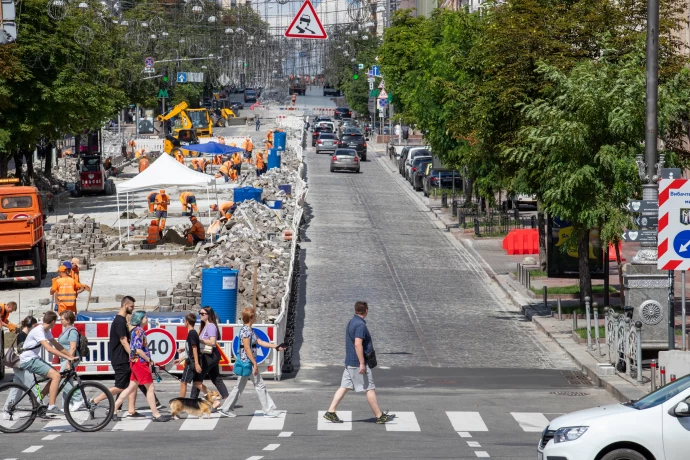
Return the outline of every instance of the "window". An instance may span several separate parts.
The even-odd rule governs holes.
[[[336,138],[335,137],[333,134],[328,133],[324,133],[319,136],[319,139],[327,139],[331,140]]]
[[[6,197],[2,199],[1,204],[3,209],[16,209],[31,208],[33,201],[31,196],[15,196],[13,197]]]
[[[682,378],[666,385],[631,404],[631,407],[641,410],[654,407],[667,401],[690,387],[690,376],[686,376]]]

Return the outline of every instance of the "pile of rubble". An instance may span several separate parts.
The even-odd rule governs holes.
[[[46,236],[49,255],[60,260],[68,260],[76,256],[88,264],[94,253],[104,251],[115,240],[102,233],[101,225],[93,219],[86,216],[75,218],[71,212],[66,219],[59,220],[58,223],[52,225]]]

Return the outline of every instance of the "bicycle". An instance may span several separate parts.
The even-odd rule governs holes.
[[[76,430],[84,432],[95,432],[104,428],[111,420],[115,402],[113,396],[103,384],[96,382],[83,382],[76,371],[80,360],[73,361],[69,369],[60,371],[61,381],[58,391],[59,396],[68,384],[73,386],[63,398],[64,403],[63,408],[66,419]],[[0,385],[0,432],[7,433],[18,433],[28,429],[38,416],[44,417],[47,406],[40,402],[37,398],[43,399],[39,384],[50,381],[48,378],[40,378],[34,375],[34,383],[30,389],[22,384],[12,382]],[[105,394],[107,399],[98,404],[90,402],[101,394]]]

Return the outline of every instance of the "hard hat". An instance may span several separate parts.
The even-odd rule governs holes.
[[[78,267],[80,264],[80,260],[76,257],[71,260],[71,263],[73,267],[76,266]]]
[[[71,262],[67,261],[63,261],[61,265],[65,267],[67,270],[71,270],[72,269],[72,265]]]
[[[58,273],[63,272],[67,272],[68,268],[63,265],[61,265],[58,269]]]

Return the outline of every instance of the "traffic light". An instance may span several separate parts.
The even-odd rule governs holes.
[[[168,86],[169,79],[168,75],[168,71],[167,68],[165,69],[163,69],[161,81],[161,85],[160,86],[164,88]]]
[[[352,70],[353,76],[352,75],[353,80],[358,80],[359,78],[359,69],[357,64],[355,64],[352,66]]]

